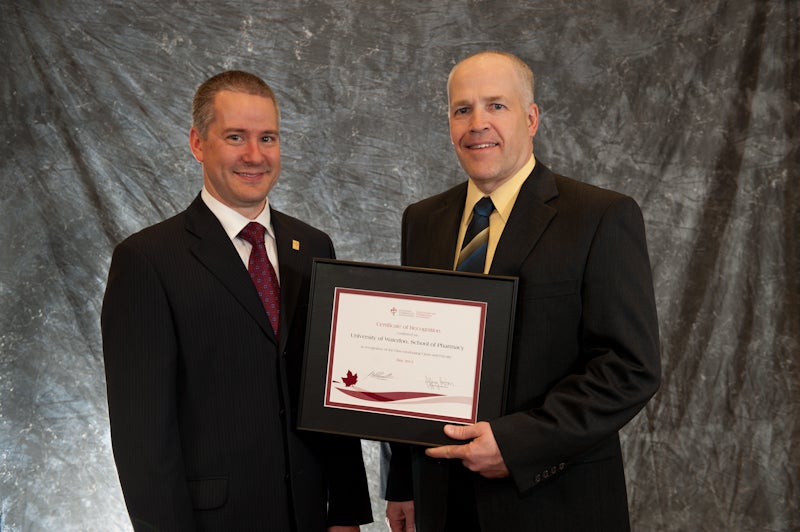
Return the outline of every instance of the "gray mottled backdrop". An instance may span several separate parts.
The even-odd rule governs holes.
[[[228,67],[252,70],[273,83],[282,105],[284,173],[271,198],[277,207],[330,232],[342,259],[398,263],[400,213],[405,205],[463,180],[446,132],[445,79],[452,64],[469,52],[493,47],[517,53],[535,69],[542,124],[535,141],[536,155],[556,171],[633,195],[642,206],[647,226],[663,340],[664,383],[658,395],[623,433],[633,526],[637,531],[692,530],[790,531],[800,529],[800,114],[800,2],[759,0],[439,1],[285,0],[281,1],[99,0],[2,0],[0,7],[0,82],[2,133],[0,148],[0,530],[129,530],[110,447],[98,317],[111,250],[125,236],[184,208],[201,187],[200,169],[188,150],[189,105],[194,89],[206,77]],[[374,443],[364,445],[373,479],[377,474]],[[376,518],[384,511],[375,493]]]

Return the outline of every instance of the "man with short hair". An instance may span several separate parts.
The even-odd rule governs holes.
[[[393,443],[386,480],[387,519],[393,531],[418,529],[423,532],[464,531],[623,531],[629,529],[626,489],[618,431],[638,413],[660,385],[658,325],[642,213],[632,198],[554,174],[533,156],[533,138],[539,126],[539,108],[534,102],[533,75],[527,64],[509,53],[490,51],[469,56],[452,69],[448,81],[450,134],[457,157],[470,180],[407,208],[402,219],[402,264],[519,277],[519,283],[505,412],[501,417],[465,426],[445,425],[445,434],[464,443],[426,449]],[[473,218],[488,218],[488,228],[473,232]]]
[[[359,440],[295,431],[312,257],[334,258],[333,244],[326,234],[269,206],[268,196],[280,173],[279,111],[274,93],[262,79],[243,71],[226,71],[207,80],[196,90],[189,147],[203,168],[203,190],[184,212],[126,238],[114,251],[102,311],[102,331],[113,451],[128,511],[135,530],[207,530],[354,531],[373,519]]]

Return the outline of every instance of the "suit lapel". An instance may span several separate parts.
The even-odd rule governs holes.
[[[271,221],[276,237],[280,276],[281,305],[281,331],[286,331],[287,335],[282,333],[280,345],[283,350],[298,304],[302,279],[302,275],[291,275],[290,272],[302,272],[307,264],[311,263],[311,258],[306,256],[300,244],[302,235],[294,234],[291,228],[287,223],[283,214],[272,209],[271,214]]]
[[[186,211],[186,229],[197,237],[198,241],[190,248],[193,255],[212,272],[215,276],[232,294],[253,318],[270,339],[277,343],[277,340],[270,326],[264,309],[251,280],[236,250],[217,219],[198,196]]]
[[[517,275],[524,260],[530,253],[557,212],[555,208],[545,203],[558,196],[554,174],[537,160],[536,166],[521,188],[496,250],[489,273],[499,275]]]
[[[432,210],[429,223],[431,239],[430,246],[430,262],[425,265],[433,268],[453,270],[460,223],[466,199],[467,188],[466,183],[453,189],[450,193],[445,195],[440,205]]]

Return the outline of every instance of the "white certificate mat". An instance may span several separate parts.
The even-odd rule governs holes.
[[[377,412],[392,415],[459,423],[472,423],[476,421],[486,315],[486,302],[420,296],[336,287],[334,297],[325,399],[325,407]]]

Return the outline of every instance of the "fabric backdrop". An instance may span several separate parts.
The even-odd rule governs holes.
[[[0,530],[130,530],[111,454],[98,317],[111,251],[128,234],[182,210],[200,190],[200,168],[188,151],[189,104],[197,84],[222,69],[237,68],[257,72],[275,87],[282,109],[283,174],[270,199],[277,207],[331,233],[340,259],[398,264],[400,216],[405,205],[463,181],[447,132],[445,82],[449,69],[469,52],[490,48],[515,52],[534,68],[541,119],[534,152],[554,171],[632,195],[641,203],[646,223],[660,320],[664,377],[662,389],[622,434],[634,530],[785,531],[800,529],[800,150],[800,2],[751,0],[565,0],[373,1],[3,0],[0,6],[2,133],[0,158]],[[377,477],[376,444],[363,445],[373,480]],[[368,530],[383,530],[383,506],[373,485],[377,523]]]

